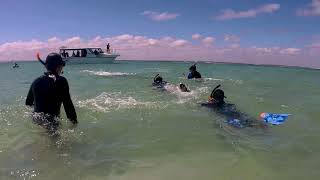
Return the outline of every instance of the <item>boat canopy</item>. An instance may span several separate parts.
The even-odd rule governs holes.
[[[96,48],[93,47],[89,48],[60,48],[60,51],[64,50],[68,51],[81,50],[87,50],[85,49],[91,50],[100,49],[102,48]]]

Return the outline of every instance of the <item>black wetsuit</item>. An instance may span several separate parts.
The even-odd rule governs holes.
[[[38,113],[42,113],[46,115],[46,121],[52,122],[57,117],[59,117],[60,113],[61,104],[63,103],[64,108],[68,119],[74,123],[77,123],[77,117],[76,112],[71,99],[69,92],[69,87],[66,78],[56,75],[55,76],[44,73],[46,74],[36,79],[32,84],[29,91],[26,101],[26,105],[30,106],[34,105],[34,112]]]
[[[189,73],[188,78],[189,79],[194,79],[192,78],[199,79],[201,78],[201,74],[197,71],[193,71]]]
[[[206,107],[211,108],[217,113],[223,115],[228,123],[229,124],[228,120],[237,119],[240,121],[241,127],[248,127],[256,126],[259,124],[257,120],[244,113],[239,111],[234,104],[224,103],[224,102],[222,103],[202,103],[201,105]],[[230,125],[232,125],[231,123]]]

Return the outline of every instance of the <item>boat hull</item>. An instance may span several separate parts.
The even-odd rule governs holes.
[[[115,55],[116,56],[102,57],[72,57],[64,58],[64,60],[66,63],[67,64],[106,64],[113,63],[115,60],[117,56]]]

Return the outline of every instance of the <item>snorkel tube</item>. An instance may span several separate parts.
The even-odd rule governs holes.
[[[38,51],[36,55],[38,61],[43,65],[46,66],[45,62],[40,58],[40,53]]]
[[[213,96],[216,90],[220,87],[222,86],[220,84],[216,86],[213,90],[208,98],[209,103],[210,102],[214,100]]]
[[[158,74],[154,77],[153,81],[154,80],[155,83],[156,78],[160,75]]]
[[[213,97],[214,92],[220,87],[222,86],[220,84],[216,86],[213,90],[210,96],[211,97]]]
[[[47,69],[47,64],[41,59],[40,54],[38,51],[36,55],[38,61]],[[61,74],[63,74],[63,71],[61,71]]]

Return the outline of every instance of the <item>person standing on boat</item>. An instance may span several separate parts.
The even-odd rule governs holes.
[[[108,42],[107,47],[107,53],[111,54],[110,53],[110,44]]]
[[[65,63],[60,55],[56,53],[50,53],[47,57],[45,63],[46,68],[47,72],[43,75],[37,78],[32,84],[28,93],[25,104],[28,106],[34,106],[33,121],[37,124],[47,129],[51,133],[55,133],[59,125],[59,120],[61,104],[63,103],[64,108],[68,119],[74,124],[78,123],[77,119],[77,115],[72,101],[70,96],[69,89],[68,81],[65,77],[61,76],[63,68],[65,65]]]

